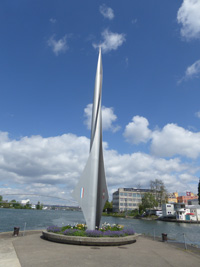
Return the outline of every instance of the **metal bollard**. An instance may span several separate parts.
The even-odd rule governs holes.
[[[18,236],[19,234],[19,232],[20,228],[18,227],[14,227],[13,237],[14,236]]]
[[[167,241],[167,234],[166,233],[162,233],[162,240],[163,242]]]

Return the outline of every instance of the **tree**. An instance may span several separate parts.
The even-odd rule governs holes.
[[[200,206],[200,180],[199,178],[198,191],[198,202]]]
[[[44,205],[40,204],[39,200],[36,206],[36,209],[39,210],[40,210],[44,207],[42,206]]]
[[[153,208],[158,206],[158,203],[155,198],[153,194],[151,193],[145,193],[142,199],[142,202],[140,206],[140,209],[144,210],[149,208]]]
[[[21,204],[17,202],[17,201],[13,199],[14,200],[9,201],[12,203],[13,208],[18,209],[22,208],[21,207]]]
[[[0,202],[4,201],[3,200],[3,198],[0,194]]]
[[[155,195],[155,199],[158,203],[159,207],[160,206],[164,203],[166,203],[167,193],[167,191],[164,184],[162,180],[156,179],[153,182],[151,179],[150,184],[150,189],[151,189],[153,194]]]
[[[112,206],[112,201],[110,202],[107,200],[104,207],[103,212],[106,212],[107,210],[107,213],[112,212],[113,204]]]
[[[28,201],[25,206],[22,208],[27,209],[31,209],[31,205]]]

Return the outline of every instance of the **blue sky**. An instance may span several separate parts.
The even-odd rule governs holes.
[[[90,132],[89,128],[98,53],[98,46],[102,45],[103,75],[102,103],[104,129],[103,133],[105,166],[108,186],[110,195],[119,187],[137,187],[148,188],[150,180],[159,179],[163,180],[169,192],[177,191],[183,195],[187,190],[197,192],[198,177],[200,176],[200,89],[199,85],[200,79],[200,2],[195,0],[154,0],[96,1],[89,0],[59,1],[47,0],[41,1],[9,0],[0,2],[0,93],[0,194],[16,193],[39,193],[45,195],[60,196],[71,199],[70,194],[78,180],[88,157]]]

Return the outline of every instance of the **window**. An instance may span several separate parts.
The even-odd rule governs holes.
[[[135,193],[133,193],[133,197],[136,197],[137,194]]]
[[[124,193],[124,196],[127,196],[127,193]]]
[[[123,196],[125,194],[121,193],[120,192],[120,196]]]

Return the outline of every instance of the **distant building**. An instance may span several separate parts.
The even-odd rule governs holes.
[[[162,215],[165,216],[169,216],[167,217],[171,216],[174,216],[175,215],[174,204],[166,203],[168,204],[162,204]]]
[[[27,200],[21,200],[21,204],[23,205],[27,205],[25,204],[30,203],[30,199],[25,199]]]
[[[195,221],[200,221],[200,205],[185,205],[185,208],[177,209],[176,214],[176,219],[178,220]]]
[[[186,196],[178,196],[177,198],[177,202],[180,203],[185,203],[187,205],[189,200],[193,200],[198,199],[198,196],[194,194],[191,192],[186,192]]]
[[[162,204],[162,215],[165,217],[175,217],[176,215],[177,208],[178,209],[185,208],[185,204],[183,203],[165,203],[167,204]]]
[[[168,203],[167,204],[163,204],[162,207],[163,217],[171,217],[177,219],[175,220],[188,221],[200,221],[200,205],[187,205],[184,203],[176,203],[172,204]]]
[[[167,202],[170,203],[177,203],[178,192],[173,192],[175,193],[168,193],[167,196]]]
[[[192,200],[188,200],[188,205],[198,205],[199,204],[198,199],[194,199]]]
[[[114,212],[118,212],[130,210],[138,209],[142,201],[142,197],[143,197],[145,193],[151,193],[153,192],[149,189],[145,189],[127,188],[120,188],[115,192],[113,194],[113,210]]]

